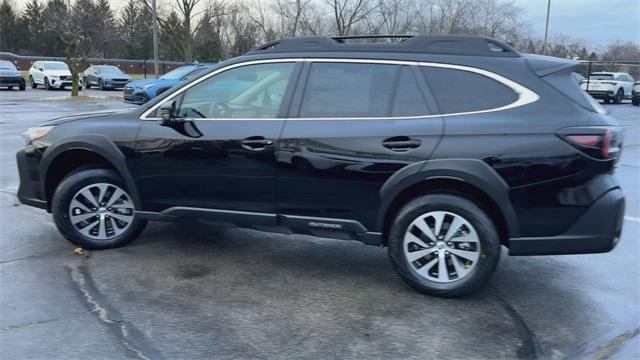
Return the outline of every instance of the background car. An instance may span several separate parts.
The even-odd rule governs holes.
[[[633,86],[632,95],[632,105],[635,106],[640,106],[640,82],[635,82]]]
[[[590,75],[588,80],[582,81],[581,88],[589,93],[593,97],[597,99],[601,99],[606,103],[612,101],[616,104],[619,104],[625,98],[630,98],[634,80],[629,74],[616,72],[593,72]]]
[[[212,65],[200,64],[182,66],[175,69],[157,79],[147,79],[135,81],[127,84],[124,89],[123,97],[125,102],[140,104],[144,103],[157,96],[174,86],[203,73],[213,67]]]
[[[72,86],[72,75],[66,63],[57,61],[36,61],[29,70],[29,79],[32,88],[37,88],[38,85],[44,85],[48,91],[54,88],[64,89],[67,86]],[[82,81],[79,79],[79,89],[82,90]]]
[[[84,71],[83,82],[88,90],[92,86],[96,86],[102,90],[109,89],[124,88],[124,86],[132,80],[131,76],[125,73],[116,66],[108,65],[92,65]]]
[[[7,87],[10,91],[14,86],[19,88],[21,90],[25,90],[25,80],[20,72],[12,62],[8,61],[0,60],[0,87]]]

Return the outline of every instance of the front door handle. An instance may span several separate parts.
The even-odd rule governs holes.
[[[253,151],[257,151],[262,150],[269,146],[273,144],[273,141],[265,138],[261,136],[252,136],[241,140],[241,146],[245,149]]]
[[[405,152],[415,148],[418,148],[421,144],[421,140],[417,139],[410,138],[405,136],[399,136],[395,137],[389,138],[383,141],[383,146],[393,151],[400,152]]]

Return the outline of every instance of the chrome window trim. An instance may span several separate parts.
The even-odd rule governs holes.
[[[140,120],[149,120],[156,121],[162,119],[147,117],[164,103],[173,99],[183,92],[205,80],[222,72],[239,67],[258,64],[302,62],[321,62],[378,64],[435,67],[466,71],[478,74],[494,80],[508,87],[518,95],[518,99],[510,104],[495,108],[467,112],[410,116],[366,117],[294,118],[195,118],[187,120],[224,121],[230,120],[251,121],[270,121],[274,120],[331,121],[356,120],[404,120],[479,114],[506,110],[526,105],[539,100],[539,95],[526,87],[503,76],[490,71],[469,66],[440,63],[395,60],[362,59],[352,58],[280,58],[272,59],[255,60],[232,64],[216,70],[179,89],[164,100],[148,109],[140,116]]]

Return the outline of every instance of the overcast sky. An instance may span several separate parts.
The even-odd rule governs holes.
[[[550,34],[564,34],[573,38],[585,40],[592,46],[599,46],[617,40],[625,40],[640,41],[640,0],[551,0]],[[525,20],[532,25],[535,32],[542,36],[544,29],[547,5],[547,0],[514,0],[517,4],[525,9]],[[128,0],[110,0],[115,9],[120,9]],[[168,5],[176,0],[158,0],[159,4]],[[27,0],[16,0],[16,4],[23,5]],[[254,0],[235,0],[249,2]],[[270,0],[260,0],[266,2]]]

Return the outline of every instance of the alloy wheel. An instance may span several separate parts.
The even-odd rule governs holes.
[[[116,185],[108,183],[96,183],[85,187],[78,191],[73,197],[69,207],[69,219],[74,228],[83,235],[92,239],[99,240],[107,240],[121,234],[129,228],[134,220],[135,210],[133,203],[128,193]]]
[[[434,282],[447,283],[459,280],[469,275],[476,266],[480,257],[481,244],[476,230],[463,216],[447,211],[432,211],[424,214],[416,218],[409,226],[406,231],[403,242],[403,246],[405,258],[411,270],[421,277]]]

